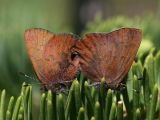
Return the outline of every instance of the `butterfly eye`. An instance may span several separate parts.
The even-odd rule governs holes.
[[[77,52],[73,52],[71,55],[71,59],[73,60],[78,57],[78,53]]]

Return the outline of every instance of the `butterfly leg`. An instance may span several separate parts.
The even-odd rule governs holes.
[[[59,91],[59,93],[63,93],[66,97],[68,95],[69,91],[69,89],[61,88]]]
[[[126,84],[120,83],[119,87],[118,87],[120,91],[122,91],[126,89],[127,88]]]
[[[64,81],[57,83],[62,87],[60,88],[65,88],[65,89],[69,87],[71,85],[71,81]],[[64,91],[63,89],[62,92]]]
[[[40,86],[40,90],[43,92],[46,92],[47,90],[47,89],[45,85],[41,84]]]
[[[71,81],[63,81],[56,83],[57,88],[55,90],[57,94],[61,93],[65,93],[63,94],[67,95],[69,90],[68,89],[69,84],[70,86]]]
[[[70,81],[61,81],[57,83],[60,84],[66,86],[72,82]]]
[[[96,88],[100,88],[100,82],[95,82],[91,84],[90,83],[89,88],[91,86],[95,86]]]

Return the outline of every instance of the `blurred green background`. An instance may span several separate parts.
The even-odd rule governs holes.
[[[35,27],[47,29],[53,32],[72,32],[77,34],[82,35],[87,32],[108,32],[117,28],[124,27],[135,27],[143,29],[143,39],[139,53],[148,51],[149,49],[154,47],[159,50],[160,46],[160,0],[96,0],[11,0],[0,0],[0,90],[5,88],[8,94],[17,96],[19,90],[21,86],[22,82],[32,83],[35,87],[34,86],[35,92],[34,97],[38,99],[38,94],[39,88],[36,87],[38,81],[29,80],[24,77],[19,75],[18,72],[22,72],[31,76],[35,76],[33,69],[26,53],[26,50],[24,44],[24,32],[26,29]]]

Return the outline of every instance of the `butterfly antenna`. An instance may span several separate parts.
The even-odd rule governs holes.
[[[30,84],[26,84],[22,86],[26,87],[30,85],[43,85],[43,83],[37,83],[39,82],[35,83],[35,81],[33,84],[33,82]],[[45,85],[45,84],[44,83],[44,85]]]
[[[127,88],[127,85],[122,83],[119,85],[121,85],[120,90],[121,91]],[[132,89],[133,92],[138,93],[139,93],[139,91],[135,89]]]
[[[127,85],[123,83],[120,83],[119,90],[122,91],[126,89],[127,87]]]
[[[135,89],[131,89],[134,91],[132,92],[139,93],[139,91]]]
[[[22,72],[19,72],[19,74],[23,76],[32,80],[39,81],[33,77],[30,76]]]
[[[23,76],[32,80],[38,81],[38,79],[36,79],[25,74],[21,72],[18,73]],[[31,86],[32,85],[44,85],[45,86],[47,84],[38,82],[32,82]],[[30,84],[27,84],[23,86],[28,86]]]

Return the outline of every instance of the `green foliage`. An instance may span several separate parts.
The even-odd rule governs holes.
[[[19,93],[20,85],[24,80],[24,77],[20,77],[18,74],[19,71],[30,75],[34,73],[25,51],[24,40],[23,36],[25,29],[33,27],[39,27],[48,29],[55,32],[65,32],[73,30],[72,24],[77,24],[73,19],[72,14],[73,10],[69,9],[66,6],[76,6],[73,4],[74,0],[69,1],[61,0],[60,2],[47,0],[45,1],[39,0],[38,3],[31,0],[25,1],[17,0],[17,2],[5,1],[0,7],[0,15],[1,13],[0,22],[0,68],[0,89],[5,88],[8,94],[6,94],[5,90],[0,91],[0,120],[6,119],[7,120],[27,119],[38,118],[41,120],[54,119],[64,120],[64,118],[73,119],[79,119],[94,120],[98,118],[109,119],[115,118],[117,119],[128,118],[140,119],[143,117],[150,119],[157,118],[160,116],[160,103],[157,99],[160,93],[156,93],[160,87],[160,51],[152,50],[150,52],[150,48],[154,47],[160,47],[159,36],[160,27],[159,20],[153,16],[145,17],[142,20],[138,18],[132,19],[120,16],[111,18],[107,20],[103,20],[97,17],[95,21],[89,23],[83,33],[92,32],[108,32],[121,27],[135,27],[143,29],[143,40],[138,55],[140,59],[139,61],[134,63],[128,75],[127,82],[127,89],[120,92],[114,92],[110,89],[106,91],[104,87],[104,80],[102,80],[99,90],[94,87],[90,86],[88,81],[85,82],[82,74],[79,79],[73,82],[72,86],[69,91],[69,95],[60,94],[56,95],[50,92],[41,94],[40,102],[39,115],[35,117],[36,112],[31,109],[36,107],[32,103],[38,103],[34,96],[32,97],[32,86],[23,84],[21,92],[19,96],[17,94]],[[62,1],[64,6],[57,9],[57,4],[61,5]],[[138,79],[143,77],[142,81]],[[71,14],[63,14],[67,12]],[[27,78],[27,82],[30,82]],[[12,94],[13,96],[9,98]]]
[[[8,103],[7,103],[5,90],[1,91],[0,112],[0,120],[15,120],[19,119],[28,120],[32,120],[32,117],[42,120],[76,120],[74,119],[81,120],[116,120],[114,119],[121,120],[125,119],[134,120],[138,120],[145,119],[149,120],[160,119],[160,101],[158,100],[160,87],[159,80],[160,74],[154,74],[160,66],[156,61],[160,61],[159,52],[155,52],[151,51],[148,55],[145,60],[144,64],[142,65],[141,61],[134,62],[126,79],[126,86],[123,90],[119,91],[110,89],[106,90],[104,86],[106,80],[102,79],[100,86],[97,88],[89,85],[89,81],[82,79],[84,77],[81,77],[77,80],[74,80],[72,84],[68,94],[66,93],[58,93],[56,94],[51,92],[50,90],[46,92],[41,94],[39,116],[35,117],[32,111],[32,86],[24,83],[22,86],[21,92],[15,104],[13,95]],[[144,76],[140,78],[140,76]],[[81,79],[80,83],[79,79]]]
[[[76,6],[77,2],[73,0],[68,1],[62,0],[33,0],[35,1],[31,0],[24,1],[26,0],[15,0],[11,1],[5,0],[1,0],[0,9],[0,59],[0,87],[1,91],[4,87],[8,92],[8,94],[13,95],[18,95],[19,89],[25,78],[20,76],[17,72],[22,72],[29,75],[33,76],[34,74],[31,64],[26,53],[26,51],[24,43],[24,33],[26,29],[31,28],[42,28],[47,29],[51,31],[58,32],[68,32],[73,31],[76,19],[74,19],[76,14],[74,10],[71,10]],[[32,82],[33,81],[27,80],[28,81]],[[57,6],[61,6],[62,7],[57,7]]]

